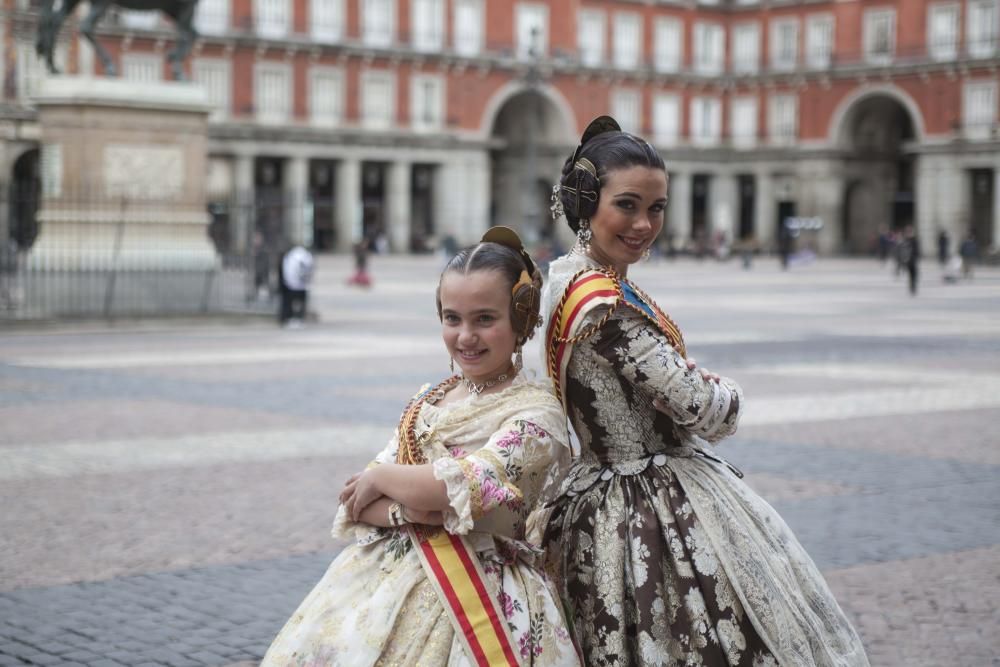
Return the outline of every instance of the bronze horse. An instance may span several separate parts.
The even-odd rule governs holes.
[[[178,36],[176,46],[168,55],[174,80],[184,80],[183,62],[197,37],[197,33],[193,26],[193,19],[198,0],[91,0],[90,11],[81,23],[81,32],[92,44],[101,61],[105,74],[115,77],[116,69],[109,55],[96,39],[94,31],[97,24],[112,4],[125,9],[148,11],[161,11],[171,17],[177,26]],[[53,60],[53,55],[58,35],[64,21],[75,9],[82,0],[43,0],[36,40],[36,51],[45,61],[51,74],[59,74]]]

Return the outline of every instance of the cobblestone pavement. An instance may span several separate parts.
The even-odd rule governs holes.
[[[147,322],[6,331],[0,338],[0,665],[172,665],[248,667],[260,659],[270,640],[342,546],[328,538],[338,489],[387,439],[403,404],[419,385],[445,375],[447,361],[432,308],[438,258],[374,258],[375,287],[369,293],[342,288],[348,259],[322,257],[312,301],[321,322],[298,331],[282,331],[268,322],[191,324]],[[826,260],[782,273],[773,261],[760,261],[748,273],[735,264],[681,262],[641,265],[633,275],[679,322],[698,364],[739,379],[749,397],[741,432],[718,450],[747,473],[747,480],[783,514],[822,569],[862,636],[875,666],[1000,665],[1000,380],[1000,270],[981,270],[974,282],[946,286],[928,261],[919,297],[909,298],[904,283],[871,261]]]

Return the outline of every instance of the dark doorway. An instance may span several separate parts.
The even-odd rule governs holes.
[[[362,167],[362,236],[370,242],[382,243],[379,239],[386,239],[388,232],[387,227],[385,197],[386,171],[388,165],[378,162],[363,162]]]
[[[782,229],[787,219],[795,217],[797,209],[795,201],[782,200],[778,202],[777,208],[776,233],[776,238],[781,239],[783,234],[788,234],[791,230],[786,227]]]
[[[431,251],[430,240],[435,232],[433,209],[434,204],[433,191],[436,169],[435,165],[415,164],[411,171],[411,214],[410,237],[410,251],[418,253]]]
[[[255,161],[255,230],[260,233],[266,246],[272,248],[280,246],[284,241],[284,216],[283,163],[282,158],[258,157]]]
[[[915,223],[914,186],[914,159],[910,156],[901,156],[896,164],[897,168],[896,191],[894,195],[892,213],[892,229],[901,229],[907,225]]]
[[[691,238],[694,244],[696,254],[701,256],[707,247],[709,223],[708,218],[708,204],[710,193],[710,182],[711,176],[706,174],[695,174],[692,179],[691,232]]]
[[[749,240],[755,237],[755,220],[756,196],[755,177],[752,175],[738,175],[739,199],[739,240]]]
[[[25,251],[31,247],[38,235],[39,231],[36,217],[41,186],[39,171],[39,150],[33,149],[20,156],[14,164],[10,189],[9,214],[9,238],[16,242],[18,250]]]
[[[313,245],[316,250],[327,251],[335,249],[337,242],[337,233],[335,221],[335,162],[328,160],[312,160],[309,167],[309,191],[308,195],[312,208]]]
[[[971,200],[970,229],[980,249],[994,246],[994,199],[996,195],[994,188],[994,170],[985,168],[970,170]]]

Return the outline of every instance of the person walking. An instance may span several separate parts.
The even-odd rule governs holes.
[[[943,228],[939,230],[937,238],[937,253],[939,264],[944,268],[947,264],[950,253],[950,237],[947,231]]]
[[[585,663],[593,667],[671,665],[770,667],[865,667],[869,664],[860,641],[815,565],[780,516],[740,479],[743,475],[708,449],[708,445],[734,433],[745,402],[738,383],[693,367],[680,328],[626,275],[630,266],[641,260],[663,227],[668,183],[664,161],[652,146],[605,116],[593,121],[566,162],[553,198],[553,217],[564,217],[578,238],[573,252],[551,263],[544,300],[546,366],[579,441],[579,453],[539,521],[551,569],[556,572]]]
[[[917,295],[919,274],[920,244],[913,224],[907,224],[904,228],[901,240],[897,248],[898,264],[906,270],[908,277],[909,292],[913,296]]]
[[[283,327],[292,328],[302,328],[307,312],[308,289],[312,279],[314,270],[314,260],[312,254],[302,246],[296,245],[282,255],[280,266],[280,293],[279,322]]]
[[[960,246],[959,253],[961,257],[963,278],[972,279],[973,275],[973,267],[978,255],[978,246],[974,234],[970,231]]]

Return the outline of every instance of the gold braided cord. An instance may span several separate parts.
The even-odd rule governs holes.
[[[397,457],[397,464],[416,465],[426,463],[426,457],[423,452],[423,443],[419,442],[415,434],[415,424],[421,408],[428,398],[432,396],[439,396],[458,383],[461,378],[458,374],[443,381],[433,388],[414,397],[407,406],[403,413],[398,427],[399,439]]]
[[[648,295],[629,280],[622,278],[621,280],[629,285],[638,295],[642,301],[651,307],[662,320],[654,320],[654,322],[670,343],[683,357],[687,356],[683,335],[679,327]],[[644,311],[626,300],[625,304],[648,319],[653,319]]]

